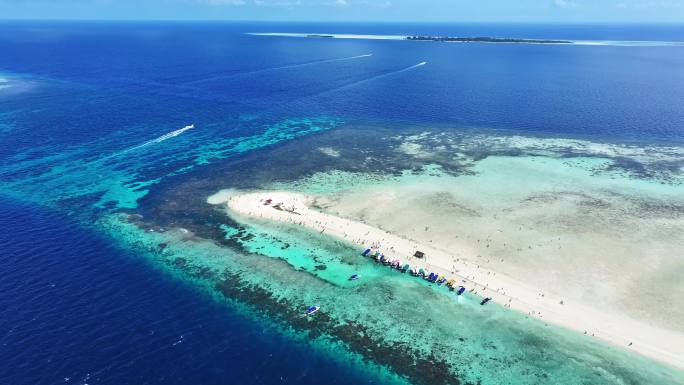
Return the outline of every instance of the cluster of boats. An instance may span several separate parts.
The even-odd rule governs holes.
[[[363,251],[362,255],[366,257],[372,258],[377,262],[395,269],[403,273],[409,272],[412,276],[420,278],[440,286],[444,285],[451,291],[455,291],[458,296],[462,295],[466,290],[465,286],[458,285],[456,280],[447,278],[436,273],[429,272],[423,268],[413,268],[408,264],[402,264],[401,260],[388,258],[378,250],[374,252],[369,248]],[[480,304],[483,305],[492,300],[490,298],[484,298]]]
[[[377,262],[387,266],[391,267],[400,271],[405,274],[410,268],[409,264],[402,264],[399,259],[395,259],[391,260],[383,254],[382,255],[378,249],[375,253],[371,253],[372,249],[366,249],[361,255],[372,258]]]
[[[458,296],[462,295],[466,290],[465,286],[458,285],[456,280],[447,278],[436,273],[432,273],[423,268],[411,268],[409,264],[403,264],[401,260],[388,258],[378,250],[374,252],[369,248],[363,251],[362,255],[373,259],[377,262],[401,272],[402,273],[410,273],[413,277],[418,277],[439,286],[445,285],[451,291],[455,291]],[[301,317],[306,317],[320,311],[320,306],[310,306]],[[361,275],[355,274],[349,277],[350,282],[360,279]],[[488,297],[480,301],[480,305],[484,305],[493,299]]]

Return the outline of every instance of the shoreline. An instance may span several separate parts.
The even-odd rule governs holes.
[[[458,259],[445,250],[432,246],[428,246],[363,223],[320,212],[309,208],[312,198],[298,193],[278,191],[274,192],[252,192],[236,193],[220,192],[209,198],[208,203],[225,205],[229,211],[244,216],[265,219],[303,226],[354,245],[358,245],[360,250],[375,244],[390,259],[398,258],[414,267],[421,267],[456,280],[469,291],[481,297],[491,297],[493,302],[522,314],[584,334],[589,338],[597,338],[628,351],[632,351],[677,368],[684,369],[684,336],[677,333],[628,318],[616,316],[575,302],[565,300],[556,293],[541,292],[533,287],[492,270],[487,270],[465,258]],[[292,211],[279,210],[262,202],[268,198]],[[411,256],[418,250],[426,254],[423,260]]]

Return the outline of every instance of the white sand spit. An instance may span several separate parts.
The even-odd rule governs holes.
[[[468,258],[455,258],[456,254],[464,255],[464,250],[455,250],[451,253],[439,248],[429,246],[366,224],[313,210],[309,206],[313,199],[305,195],[281,191],[250,193],[239,193],[235,191],[223,191],[209,198],[208,202],[214,204],[226,204],[232,214],[283,222],[306,227],[359,246],[359,249],[376,244],[389,259],[398,258],[412,266],[424,267],[431,271],[456,279],[467,288],[484,297],[491,297],[495,303],[527,315],[586,334],[588,338],[597,338],[639,353],[648,357],[684,369],[684,338],[681,334],[615,313],[594,308],[580,302],[564,299],[559,293],[543,292],[537,288],[501,273],[474,263]],[[412,257],[417,250],[425,253],[425,260]],[[273,200],[270,205],[263,204],[266,199]]]

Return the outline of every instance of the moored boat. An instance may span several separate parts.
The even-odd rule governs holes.
[[[351,281],[358,280],[360,277],[360,275],[356,274],[354,274],[350,276],[348,280]]]

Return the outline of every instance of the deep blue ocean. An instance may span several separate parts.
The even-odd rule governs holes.
[[[157,184],[276,143],[347,124],[397,126],[444,126],[498,129],[534,135],[566,137],[615,142],[684,143],[684,46],[599,46],[451,44],[381,40],[342,40],[252,36],[248,32],[458,35],[560,39],[684,42],[684,25],[354,24],[125,22],[0,22],[0,77],[9,87],[0,91],[0,384],[314,384],[379,383],[377,379],[295,341],[216,300],[125,249],[90,224],[105,213],[136,207],[136,201]],[[121,153],[156,140],[191,123],[197,127],[123,161],[115,160]]]

